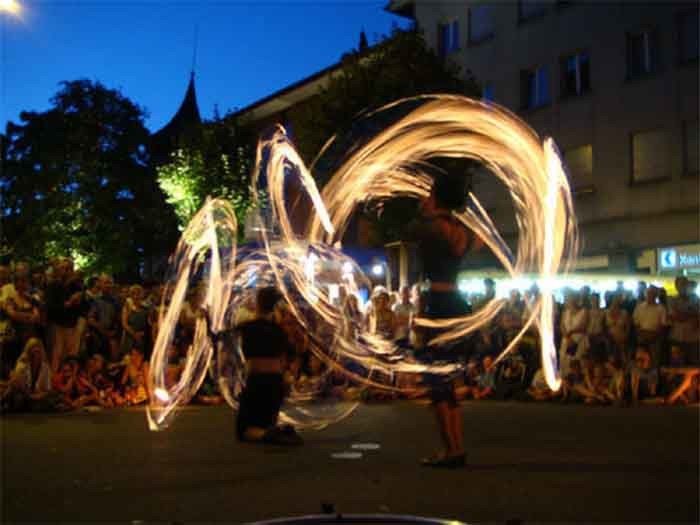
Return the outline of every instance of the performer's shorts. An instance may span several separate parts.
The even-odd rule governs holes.
[[[239,398],[239,408],[236,422],[238,439],[242,440],[246,429],[250,427],[257,427],[265,429],[272,427],[276,424],[279,412],[284,398],[285,388],[283,376],[275,373],[251,374],[247,379],[246,385]]]
[[[471,310],[458,291],[449,291],[441,292],[430,290],[424,294],[424,309],[423,314],[429,319],[441,319],[464,316],[470,314]],[[457,407],[457,402],[454,390],[453,377],[428,373],[423,375],[423,381],[430,390],[431,402],[435,404],[446,402],[452,407]],[[446,347],[432,347],[426,351],[417,353],[417,358],[424,363],[456,362],[458,355],[454,348]],[[434,337],[438,332],[428,333],[427,339]]]

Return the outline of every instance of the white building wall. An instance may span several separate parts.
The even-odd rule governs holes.
[[[492,1],[495,29],[493,38],[476,45],[468,44],[468,9],[480,1],[448,2],[417,0],[415,4],[416,21],[431,46],[437,46],[438,24],[458,20],[461,47],[447,57],[472,72],[482,84],[492,86],[495,101],[517,112],[541,135],[552,135],[562,150],[588,144],[593,146],[593,193],[576,196],[575,203],[583,238],[584,254],[614,253],[628,255],[618,260],[634,261],[644,249],[668,245],[697,242],[700,238],[698,207],[698,177],[684,177],[683,122],[698,119],[698,63],[677,65],[677,13],[698,3],[646,2],[574,2],[562,8],[555,4],[541,17],[519,23],[517,3]],[[641,184],[632,183],[632,132],[660,128],[665,131],[668,163],[665,169],[667,179]],[[626,32],[656,27],[660,40],[660,71],[645,78],[626,80]],[[560,99],[560,57],[584,49],[590,53],[591,91],[582,97]],[[551,105],[533,110],[520,111],[520,70],[548,64]],[[505,191],[494,188],[491,180],[475,181],[475,190],[502,229],[512,238],[515,233],[511,207]]]

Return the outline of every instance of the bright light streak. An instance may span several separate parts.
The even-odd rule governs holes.
[[[353,265],[349,262],[344,262],[342,266],[342,270],[344,274],[351,274],[353,271]]]
[[[186,228],[173,259],[178,278],[165,294],[171,299],[167,308],[162,304],[158,333],[151,361],[150,378],[157,393],[148,408],[149,428],[156,430],[166,427],[178,405],[187,402],[198,389],[207,373],[215,374],[224,397],[234,409],[245,380],[245,359],[238,345],[213,344],[211,335],[231,327],[229,320],[256,290],[251,289],[250,272],[255,274],[257,283],[277,285],[289,310],[309,338],[310,351],[332,371],[339,371],[360,385],[402,392],[389,380],[397,373],[453,373],[461,364],[429,365],[412,362],[401,348],[359,326],[349,331],[346,315],[332,301],[328,268],[353,269],[354,279],[348,279],[348,294],[354,294],[371,283],[339,249],[341,240],[354,210],[368,201],[380,201],[398,196],[424,199],[430,194],[433,178],[419,169],[436,156],[479,160],[508,189],[513,200],[519,232],[517,253],[513,254],[475,194],[470,194],[470,207],[453,215],[485,242],[516,284],[530,284],[522,275],[537,275],[542,294],[532,305],[521,332],[512,339],[497,360],[508,354],[532,325],[540,331],[543,369],[550,388],[560,388],[553,337],[553,293],[559,271],[565,275],[578,254],[578,236],[570,190],[554,141],[541,138],[514,114],[495,104],[485,105],[462,96],[425,96],[422,105],[350,153],[320,195],[310,174],[280,126],[271,139],[259,142],[252,186],[255,203],[257,178],[264,173],[274,225],[279,226],[279,238],[271,239],[272,224],[263,225],[262,214],[256,214],[262,248],[237,260],[235,247],[237,227],[234,210],[225,201],[209,200]],[[176,386],[166,387],[167,355],[190,280],[200,275],[204,292],[192,345],[188,350],[185,367]],[[427,343],[433,346],[460,339],[494,319],[506,302],[496,297],[471,316],[438,320],[418,318],[417,325],[441,329],[438,336]],[[279,419],[318,429],[351,413],[355,404],[322,414],[304,403],[316,394],[293,392]],[[298,177],[311,200],[316,213],[310,213],[304,239],[294,232],[285,206],[284,188],[288,176]],[[370,270],[375,276],[385,273],[384,265],[376,264]],[[474,279],[468,286],[481,292],[484,283]],[[313,309],[312,316],[302,312],[307,306]],[[354,363],[367,373],[359,375]]]
[[[166,402],[170,400],[170,396],[166,390],[162,388],[156,388],[154,391],[155,396],[160,400],[164,402]]]

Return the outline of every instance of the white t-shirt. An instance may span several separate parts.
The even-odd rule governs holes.
[[[396,317],[397,326],[396,333],[396,337],[400,339],[408,337],[409,331],[409,326],[411,318],[417,311],[416,307],[410,302],[408,304],[400,303],[395,304],[392,309]]]
[[[667,325],[667,315],[666,308],[660,304],[649,304],[645,302],[643,303],[638,303],[633,314],[633,319],[636,326],[643,331],[655,332],[659,331],[662,327]]]

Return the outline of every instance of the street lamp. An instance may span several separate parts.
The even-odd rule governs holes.
[[[17,15],[21,11],[21,7],[19,3],[15,0],[0,0],[0,13],[8,13],[13,15]]]

